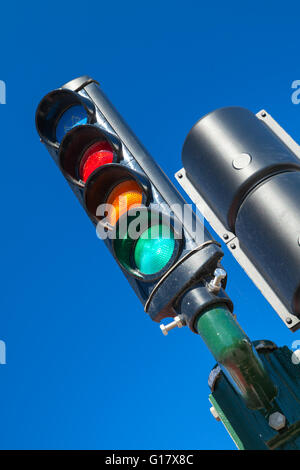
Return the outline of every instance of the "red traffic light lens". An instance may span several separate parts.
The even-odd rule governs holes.
[[[103,142],[98,142],[89,147],[85,152],[82,158],[79,171],[80,177],[82,181],[86,182],[89,176],[98,168],[105,164],[112,163],[114,158],[113,149],[107,141],[101,141]]]

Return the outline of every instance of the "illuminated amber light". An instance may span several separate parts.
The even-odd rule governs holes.
[[[139,206],[142,204],[142,191],[136,181],[132,180],[127,180],[122,182],[115,186],[109,195],[107,199],[106,204],[111,205],[108,209],[108,213],[107,220],[111,225],[115,225],[119,218],[127,211],[131,208]]]

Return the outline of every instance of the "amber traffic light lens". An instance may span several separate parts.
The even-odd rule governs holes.
[[[120,183],[113,188],[108,197],[105,204],[110,205],[108,208],[108,213],[107,220],[111,225],[115,225],[119,218],[126,212],[130,209],[142,205],[142,200],[143,194],[141,189],[137,182],[133,180],[128,180]]]

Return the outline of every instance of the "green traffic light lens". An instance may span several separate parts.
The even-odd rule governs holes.
[[[170,217],[152,209],[144,207],[137,207],[122,215],[115,226],[115,231],[111,232],[112,238],[112,246],[114,255],[123,269],[133,276],[146,282],[152,282],[162,276],[176,260],[180,251],[181,247],[182,234],[174,229],[174,219]]]
[[[142,274],[149,275],[155,274],[163,269],[171,259],[174,252],[175,246],[174,234],[168,227],[161,225],[154,225],[143,232],[136,243],[134,251],[134,260],[137,267]],[[167,231],[167,234],[163,233]]]

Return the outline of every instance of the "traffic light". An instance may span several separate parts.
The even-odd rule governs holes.
[[[170,324],[160,326],[164,335],[175,327],[189,326],[192,331],[200,335],[214,356],[228,381],[232,395],[237,394],[248,411],[257,410],[266,420],[271,412],[279,410],[284,414],[286,404],[278,402],[278,391],[275,379],[267,372],[252,343],[238,324],[233,313],[233,304],[225,292],[227,275],[220,263],[223,253],[218,242],[213,239],[205,227],[129,128],[93,79],[83,76],[46,95],[39,104],[36,114],[36,126],[41,139],[57,164],[96,228],[97,233],[109,249],[152,320],[160,322],[167,317],[173,318]]]
[[[51,154],[97,229],[98,236],[103,239],[142,302],[146,311],[154,321],[160,322],[164,317],[174,317],[182,313],[180,306],[183,296],[193,288],[196,292],[188,294],[191,298],[197,296],[197,307],[185,312],[183,321],[195,331],[194,324],[195,316],[208,307],[222,303],[232,312],[232,303],[224,291],[226,280],[226,272],[220,282],[220,288],[213,290],[206,287],[215,277],[214,272],[219,268],[223,254],[218,243],[213,240],[207,230],[129,128],[101,90],[96,82],[88,77],[81,77],[46,95],[39,104],[36,115],[36,125],[41,139]]]
[[[255,115],[247,109],[236,107],[229,107],[214,111],[199,120],[188,134],[183,147],[182,158],[184,168],[177,173],[177,179],[203,214],[256,285],[275,309],[288,328],[295,332],[300,326],[300,148],[282,128],[264,110]]]

